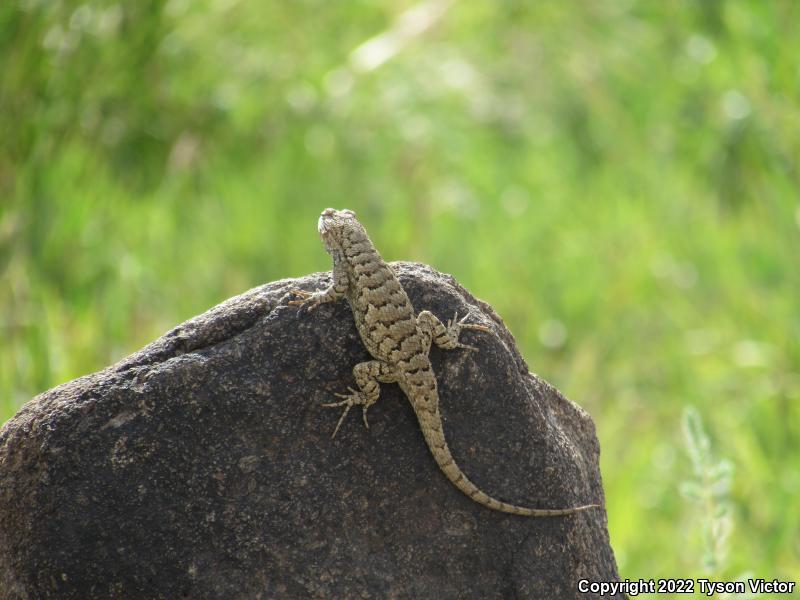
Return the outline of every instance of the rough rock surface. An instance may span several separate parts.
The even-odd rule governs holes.
[[[497,513],[471,501],[448,482],[429,455],[411,408],[395,385],[383,385],[381,399],[370,411],[371,430],[365,430],[358,411],[352,411],[335,440],[329,438],[340,412],[319,406],[352,384],[351,366],[367,358],[346,302],[330,303],[308,314],[286,304],[291,288],[315,289],[329,285],[329,272],[267,284],[232,299],[183,324],[118,364],[37,395],[0,432],[0,599],[95,598],[356,598],[461,599],[586,598],[576,590],[578,579],[619,580],[601,508],[566,517],[528,518]],[[470,310],[472,322],[491,324],[493,333],[464,332],[462,339],[480,347],[480,352],[431,350],[431,359],[438,378],[446,434],[456,460],[471,479],[489,494],[521,505],[552,508],[604,501],[598,465],[599,447],[591,417],[548,384],[531,373],[498,315],[448,277],[420,264],[393,263],[416,309],[429,308],[443,320]]]

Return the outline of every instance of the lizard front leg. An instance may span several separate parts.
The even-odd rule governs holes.
[[[333,253],[333,283],[326,289],[313,292],[297,289],[292,290],[293,294],[300,297],[300,300],[290,300],[287,304],[296,305],[305,308],[310,312],[323,303],[334,301],[344,298],[349,286],[349,280],[346,267],[346,262],[339,257],[337,253]]]
[[[353,374],[359,390],[348,387],[350,394],[334,394],[343,399],[342,401],[322,404],[322,406],[331,408],[345,406],[344,410],[337,424],[331,437],[334,438],[345,418],[352,407],[358,405],[362,406],[364,424],[367,429],[369,428],[367,416],[368,408],[378,400],[380,391],[379,383],[389,383],[396,382],[398,378],[396,369],[387,363],[377,360],[373,360],[357,364],[353,367]]]
[[[491,331],[487,326],[463,322],[470,316],[466,315],[459,321],[456,312],[453,319],[449,320],[446,327],[432,312],[422,310],[417,317],[417,327],[425,343],[426,349],[430,348],[431,341],[443,349],[453,349],[460,348],[477,351],[477,348],[460,342],[459,337],[462,330],[466,329],[484,332]]]

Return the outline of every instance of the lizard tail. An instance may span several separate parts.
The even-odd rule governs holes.
[[[455,486],[474,501],[487,507],[501,512],[523,516],[538,517],[548,517],[568,515],[601,506],[597,504],[590,504],[574,507],[559,509],[543,509],[518,506],[498,500],[485,493],[469,480],[456,463],[445,440],[441,424],[441,418],[438,414],[438,409],[434,415],[422,408],[417,413],[426,442],[435,460],[442,471]]]

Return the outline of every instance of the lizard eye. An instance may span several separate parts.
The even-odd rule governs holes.
[[[349,209],[343,209],[341,212],[349,216],[351,216],[355,217],[356,215],[357,214],[353,211]]]

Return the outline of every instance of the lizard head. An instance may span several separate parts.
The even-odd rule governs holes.
[[[328,252],[341,249],[342,240],[348,231],[357,230],[363,231],[363,227],[356,218],[356,213],[348,209],[338,210],[331,208],[327,208],[322,212],[318,222],[318,231],[325,247]]]

